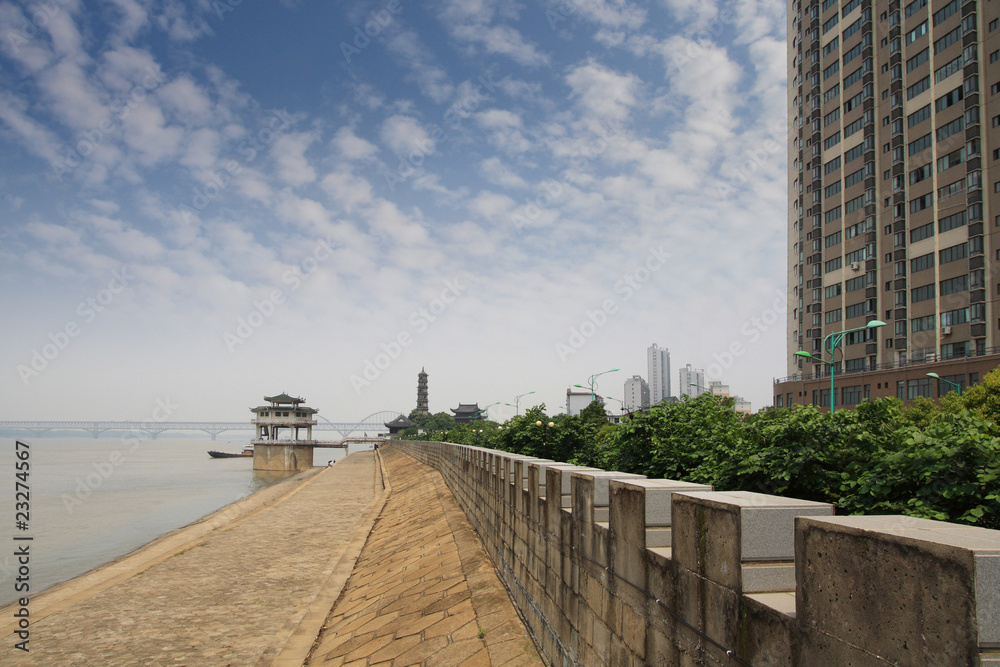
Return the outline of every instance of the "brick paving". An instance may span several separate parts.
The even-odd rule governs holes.
[[[0,664],[57,665],[61,667],[139,665],[237,666],[273,663],[321,595],[347,544],[373,507],[381,477],[372,452],[356,452],[330,468],[309,470],[303,477],[259,492],[221,513],[219,520],[197,523],[150,544],[147,548],[31,599],[30,654],[17,650],[7,609],[0,620]],[[339,590],[327,602],[302,652],[304,658]],[[359,547],[368,531],[364,525]]]
[[[516,667],[543,664],[468,521],[437,472],[390,447],[381,450],[392,486],[390,495],[311,656],[309,667],[431,665],[472,665]]]

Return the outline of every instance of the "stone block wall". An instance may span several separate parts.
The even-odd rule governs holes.
[[[470,446],[434,442],[396,441],[391,444],[439,471],[476,530],[544,652],[554,665],[793,665],[1000,665],[1000,531],[897,516],[835,517],[832,505],[747,492],[714,492],[707,486],[587,468]]]

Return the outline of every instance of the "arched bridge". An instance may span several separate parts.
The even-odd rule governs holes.
[[[14,430],[34,432],[40,434],[52,431],[77,430],[87,431],[97,438],[104,432],[119,431],[132,436],[145,436],[154,439],[161,433],[168,431],[200,431],[209,434],[214,441],[218,434],[230,431],[241,431],[252,432],[255,428],[251,420],[235,422],[111,421],[22,421],[0,421],[0,430]],[[313,431],[330,431],[338,433],[341,439],[347,439],[357,434],[375,434],[387,431],[384,424],[400,416],[401,412],[384,410],[372,414],[357,422],[332,422],[318,415],[320,421],[313,427]]]

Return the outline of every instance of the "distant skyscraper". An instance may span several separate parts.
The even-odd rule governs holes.
[[[630,379],[626,381],[624,387],[624,409],[634,410],[650,405],[650,392],[648,384],[640,375],[635,375]]]
[[[429,414],[428,389],[428,376],[423,367],[421,371],[418,375],[417,402],[415,412]]]
[[[647,349],[648,383],[650,394],[650,404],[657,404],[666,398],[670,396],[670,361],[668,349],[659,347],[654,343]]]
[[[679,381],[680,385],[679,394],[688,396],[694,398],[708,391],[705,381],[704,369],[694,369],[688,364],[679,370]]]

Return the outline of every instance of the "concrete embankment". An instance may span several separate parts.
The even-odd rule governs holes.
[[[345,581],[384,500],[381,469],[372,452],[358,452],[329,468],[316,468],[239,501],[198,522],[167,535],[129,555],[31,598],[29,652],[18,650],[13,606],[0,611],[0,662],[7,664],[58,665],[235,665],[273,664],[280,657],[298,654],[300,665]]]
[[[474,533],[437,472],[401,453],[385,450],[383,456],[358,451],[330,468],[315,468],[246,498],[115,561],[31,598],[28,652],[17,650],[15,605],[0,610],[0,664],[79,666],[96,665],[280,666],[360,664],[428,664],[537,665],[542,664]]]

